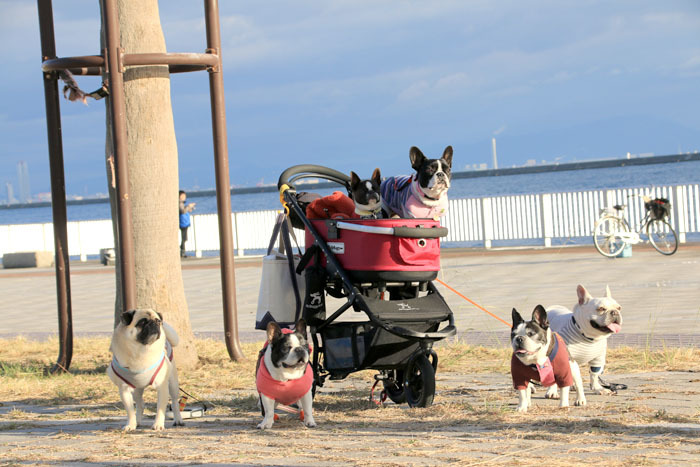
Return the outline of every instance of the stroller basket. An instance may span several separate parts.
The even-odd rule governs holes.
[[[370,367],[378,369],[393,367],[404,364],[420,345],[417,341],[398,336],[370,323],[338,323],[320,329],[326,352],[326,364],[329,369],[358,369]],[[364,304],[378,320],[403,329],[423,333],[436,332],[441,322],[449,320],[452,313],[441,295],[433,292],[425,296],[411,299],[389,301],[369,298],[364,298]]]
[[[411,356],[421,347],[419,342],[405,339],[390,333],[369,323],[337,323],[324,328],[321,332],[325,350],[325,367],[329,370],[357,370],[367,368],[379,369],[394,368],[405,364]],[[406,327],[419,332],[427,332],[436,331],[439,323],[421,322],[415,323],[406,323]]]
[[[359,282],[394,281],[425,281],[435,279],[440,268],[440,245],[439,238],[446,235],[446,229],[440,227],[439,222],[427,219],[353,219],[340,221],[336,220],[311,220],[312,225],[327,243],[340,263],[354,281]],[[307,228],[306,233],[306,245],[313,245],[314,237]],[[325,267],[325,257],[321,257],[321,262]]]
[[[650,219],[655,219],[662,220],[670,216],[671,204],[669,200],[665,198],[655,198],[645,203],[645,208],[650,214]]]

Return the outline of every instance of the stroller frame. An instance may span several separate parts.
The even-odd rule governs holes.
[[[314,239],[314,245],[306,245],[306,253],[315,245],[325,257],[325,275],[323,292],[337,298],[345,298],[345,303],[327,317],[309,316],[304,312],[314,344],[312,361],[315,387],[322,387],[326,379],[339,380],[354,372],[366,369],[376,369],[375,382],[382,381],[384,388],[380,397],[382,401],[388,398],[397,403],[407,402],[411,407],[425,407],[431,405],[435,391],[435,373],[437,369],[438,358],[433,346],[434,342],[456,334],[453,314],[432,281],[437,275],[437,271],[429,271],[423,274],[394,272],[381,276],[352,276],[345,270],[327,242],[308,218],[298,201],[294,183],[303,178],[321,178],[342,185],[352,198],[348,175],[326,167],[315,165],[298,165],[289,168],[281,174],[278,183],[280,198],[288,216],[293,212]],[[395,236],[409,238],[437,238],[446,236],[447,228],[427,228],[419,226],[414,228],[404,227],[396,228]],[[368,321],[337,322],[338,318],[351,308],[366,314]],[[335,228],[336,221],[328,220],[326,225]]]

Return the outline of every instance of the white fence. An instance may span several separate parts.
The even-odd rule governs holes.
[[[487,248],[503,242],[551,246],[554,238],[562,241],[590,236],[601,209],[618,204],[628,204],[626,214],[631,226],[636,226],[645,214],[641,195],[669,198],[673,207],[670,221],[678,233],[680,242],[685,242],[686,233],[700,233],[700,184],[642,188],[636,188],[462,199],[451,200],[448,215],[442,220],[449,233],[443,245],[481,245]],[[247,251],[267,249],[277,210],[264,211],[232,213],[231,219],[234,236],[234,248],[239,256]],[[111,220],[68,222],[69,255],[86,260],[89,255],[98,255],[101,248],[109,248],[114,246]],[[53,227],[51,223],[37,224],[0,225],[0,254],[25,251],[53,251]],[[187,249],[199,255],[203,252],[219,250],[218,222],[216,214],[193,215]],[[304,234],[297,230],[297,237],[303,247]]]

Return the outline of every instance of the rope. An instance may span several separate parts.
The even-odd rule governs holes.
[[[512,325],[496,315],[490,312],[481,306],[465,296],[441,280],[436,278],[437,283],[438,282],[462,298],[478,308],[485,312],[489,315],[503,323],[512,328]]]

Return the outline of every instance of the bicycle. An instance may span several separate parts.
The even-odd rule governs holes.
[[[648,241],[660,254],[671,255],[677,251],[678,245],[677,234],[668,221],[671,205],[668,199],[662,198],[651,199],[647,196],[642,196],[646,213],[644,217],[634,231],[631,230],[627,221],[624,216],[625,205],[616,205],[611,208],[601,208],[601,215],[594,225],[593,235],[594,245],[599,253],[607,257],[617,257],[627,245],[637,244],[644,241],[640,235],[643,231],[646,235]]]

